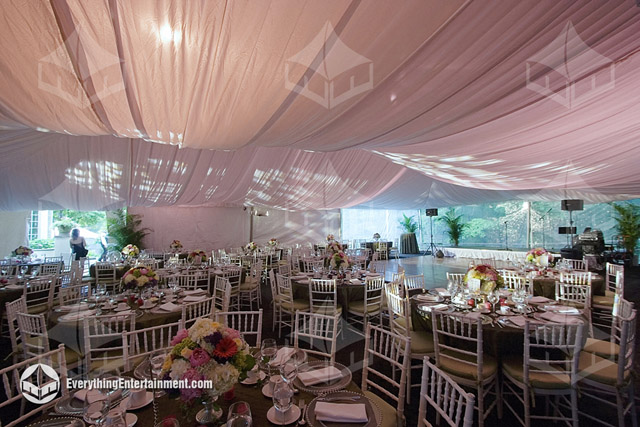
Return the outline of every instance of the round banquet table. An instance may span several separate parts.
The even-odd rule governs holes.
[[[21,287],[20,289],[14,288],[9,288],[3,287],[5,288],[0,288],[0,319],[4,314],[5,306],[7,302],[11,302],[22,297],[24,291]]]
[[[249,403],[254,426],[266,426],[273,425],[268,420],[266,414],[273,405],[272,399],[265,397],[261,391],[262,385],[249,385],[237,384],[234,389],[234,396],[229,401],[220,396],[217,402],[223,410],[222,420],[225,421],[231,404],[242,400]],[[168,417],[175,417],[182,427],[198,425],[195,419],[195,413],[204,406],[196,402],[192,414],[187,414],[184,409],[184,405],[178,397],[166,395],[158,397],[155,405],[157,409],[157,423]],[[135,427],[154,427],[154,412],[153,403],[141,408],[130,412],[134,413],[138,419]],[[298,394],[294,395],[294,403],[298,404],[302,398],[308,405],[316,396],[301,390]],[[345,389],[346,390],[362,394],[361,389],[352,381]],[[41,415],[37,420],[42,420],[53,418],[49,414]],[[133,372],[127,372],[123,376],[134,377]]]
[[[556,277],[542,277],[538,276],[538,277],[533,278],[534,292],[534,296],[543,296],[550,299],[555,299],[555,283],[557,279]],[[595,274],[593,276],[592,274],[591,289],[592,296],[596,295],[605,296],[605,282],[602,276]]]

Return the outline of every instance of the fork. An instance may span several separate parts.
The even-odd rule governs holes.
[[[337,401],[356,401],[360,400],[361,396],[336,396],[334,397],[321,397],[317,399],[320,401],[330,402]]]
[[[297,425],[301,425],[299,426],[306,425],[305,415],[306,405],[304,398],[299,401],[299,406],[301,413],[300,419],[298,421]]]

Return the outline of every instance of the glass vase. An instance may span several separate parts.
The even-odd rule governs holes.
[[[218,398],[218,394],[214,392],[210,391],[204,396],[203,405],[205,407],[196,414],[196,420],[199,424],[208,425],[215,425],[222,416],[223,412],[219,405],[216,402]]]

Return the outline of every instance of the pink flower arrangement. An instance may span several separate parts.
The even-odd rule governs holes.
[[[526,258],[526,262],[540,266],[547,266],[553,262],[554,258],[553,254],[552,254],[543,248],[534,248],[527,252]]]
[[[470,279],[476,279],[480,280],[480,290],[484,292],[490,292],[496,288],[500,288],[504,286],[503,278],[499,275],[496,269],[489,265],[482,264],[480,265],[474,266],[469,269],[463,279],[464,284],[467,285]]]

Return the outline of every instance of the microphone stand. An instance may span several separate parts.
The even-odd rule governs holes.
[[[508,222],[506,221],[504,221],[505,229],[505,250],[509,251],[508,244],[508,231],[507,226]]]
[[[543,226],[542,233],[542,238],[543,248],[546,248],[545,243],[546,224],[546,219],[548,215],[552,210],[552,208],[550,208],[542,217]]]

